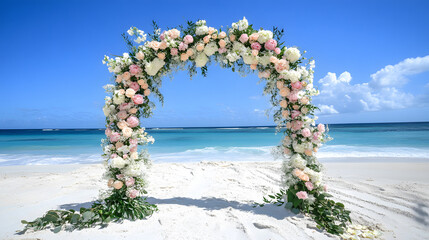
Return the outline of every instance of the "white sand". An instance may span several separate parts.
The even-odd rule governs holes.
[[[98,190],[105,184],[99,179],[104,170],[100,165],[73,165],[0,167],[0,239],[188,239],[338,239],[337,237],[320,232],[314,228],[314,222],[301,214],[296,216],[282,207],[268,206],[261,208],[252,208],[253,201],[260,202],[263,196],[279,190],[280,170],[281,162],[203,162],[201,163],[176,163],[154,164],[148,173],[150,202],[158,204],[160,211],[146,220],[126,221],[121,224],[113,223],[103,229],[95,228],[55,234],[48,230],[22,235],[14,235],[15,230],[22,229],[21,219],[31,220],[42,215],[49,209],[89,207],[98,194]],[[353,212],[352,217],[356,222],[377,227],[384,232],[384,239],[429,239],[429,162],[425,161],[410,163],[403,163],[404,159],[384,159],[382,163],[377,159],[366,159],[363,164],[356,161],[350,163],[325,161],[327,180],[331,194],[341,201]]]

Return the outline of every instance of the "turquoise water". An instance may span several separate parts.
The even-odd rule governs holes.
[[[182,128],[150,129],[146,130],[156,139],[154,144],[147,147],[154,162],[179,162],[208,160],[215,161],[264,161],[273,159],[270,153],[272,147],[278,144],[282,137],[282,133],[276,134],[274,127],[235,127],[230,128]],[[0,165],[54,164],[83,163],[96,163],[101,161],[101,153],[100,141],[104,136],[104,129],[72,129],[64,130],[46,129],[44,130],[0,130]],[[319,158],[348,157],[400,157],[429,158],[429,122],[424,123],[393,123],[371,124],[337,124],[329,125],[330,135],[334,140],[323,146],[318,154]]]

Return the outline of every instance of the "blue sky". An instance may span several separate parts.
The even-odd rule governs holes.
[[[419,121],[429,121],[429,30],[428,1],[271,1],[267,2],[245,1],[167,1],[146,3],[141,1],[0,1],[1,94],[0,99],[0,128],[96,128],[104,126],[103,106],[105,93],[102,86],[108,83],[111,75],[101,61],[105,54],[120,54],[126,50],[120,34],[131,26],[135,26],[145,31],[151,31],[151,21],[156,20],[162,28],[173,27],[191,20],[205,19],[209,25],[214,27],[227,26],[245,16],[257,28],[271,29],[273,25],[285,29],[284,39],[287,46],[297,46],[316,60],[315,84],[323,93],[314,101],[322,110],[319,121],[329,123]],[[183,126],[213,126],[274,125],[263,113],[270,106],[267,98],[262,96],[262,86],[254,74],[244,78],[226,69],[221,69],[214,64],[209,67],[208,77],[197,76],[191,81],[185,72],[178,72],[173,80],[165,79],[161,90],[165,97],[165,106],[158,105],[153,118],[143,120],[143,125],[150,127]]]

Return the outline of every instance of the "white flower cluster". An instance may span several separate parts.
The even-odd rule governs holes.
[[[239,22],[233,23],[232,24],[232,28],[234,29],[238,29],[240,31],[246,30],[247,29],[249,25],[247,20],[244,16],[243,19],[238,21]]]
[[[134,41],[139,44],[142,42],[146,41],[147,37],[147,34],[144,33],[144,31],[140,30],[135,27],[131,27],[127,32],[130,36],[134,36],[134,34],[137,38]]]
[[[116,74],[120,73],[122,70],[123,69],[128,68],[128,66],[132,64],[132,61],[128,53],[124,53],[122,57],[109,58],[108,56],[105,56],[102,62],[108,66],[109,73],[110,72],[112,72]]]

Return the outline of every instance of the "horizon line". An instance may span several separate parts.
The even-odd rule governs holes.
[[[186,129],[207,128],[249,128],[266,127],[271,128],[278,127],[275,125],[250,125],[246,126],[206,126],[184,127],[179,126],[169,127],[145,127],[145,129],[155,130],[158,129]],[[105,129],[105,127],[101,128],[0,128],[0,130],[96,130]],[[351,123],[334,123],[324,124],[327,125],[343,125],[364,124],[388,124],[409,123],[429,123],[429,121],[414,121],[410,122],[373,122]]]

